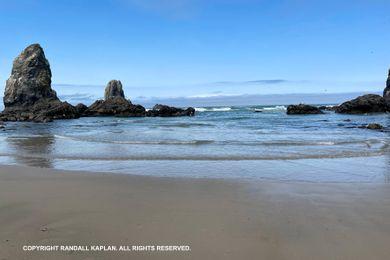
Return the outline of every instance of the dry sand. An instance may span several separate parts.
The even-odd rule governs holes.
[[[11,166],[0,166],[0,259],[290,259],[390,259],[390,184],[331,184],[307,183],[254,182],[195,179],[181,179],[73,172]],[[190,245],[190,252],[27,252],[22,250],[25,245]]]

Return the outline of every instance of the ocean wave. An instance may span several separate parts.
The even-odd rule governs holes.
[[[231,107],[195,107],[195,110],[198,112],[225,112],[233,110],[233,108]]]
[[[116,144],[140,145],[204,145],[214,143],[214,141],[212,140],[190,140],[186,141],[176,140],[170,140],[148,141],[135,141],[130,140],[122,141],[111,140],[95,139],[87,137],[78,137],[59,135],[55,135],[56,138],[60,139],[64,139],[83,142],[101,143]]]
[[[161,124],[156,127],[172,128],[170,127],[175,128],[175,127],[182,128],[199,127],[215,127],[215,125],[214,124],[204,123],[175,123],[171,124]]]
[[[285,106],[274,106],[270,107],[264,107],[260,109],[263,111],[286,111],[287,109],[287,107]]]
[[[231,145],[256,146],[300,146],[330,146],[353,145],[363,145],[371,148],[372,145],[378,144],[382,144],[381,148],[388,147],[389,144],[381,140],[371,139],[369,140],[350,140],[328,141],[292,141],[284,140],[276,141],[278,140],[272,141],[237,141],[233,140],[229,141],[216,142],[216,144]]]
[[[212,144],[218,146],[244,146],[287,147],[292,147],[297,146],[301,147],[308,146],[306,147],[315,146],[346,146],[357,145],[364,146],[368,148],[377,148],[384,149],[390,145],[382,140],[373,139],[363,140],[345,140],[329,141],[325,140],[313,141],[295,141],[285,140],[263,141],[248,141],[226,140],[222,141],[214,140],[152,140],[148,141],[142,140],[112,140],[96,139],[89,137],[74,136],[54,135],[55,138],[84,142],[101,143],[111,144],[134,145],[207,145]]]
[[[315,159],[329,159],[348,158],[371,157],[383,156],[387,153],[383,150],[370,152],[366,151],[355,152],[353,151],[346,151],[323,154],[302,154],[296,153],[272,155],[228,155],[176,155],[140,155],[118,156],[97,156],[75,155],[62,155],[32,154],[28,154],[0,153],[0,157],[13,157],[31,159],[42,158],[50,160],[63,160],[86,161],[187,161],[257,161],[255,160],[261,161],[266,160],[270,161],[277,160],[292,160]]]

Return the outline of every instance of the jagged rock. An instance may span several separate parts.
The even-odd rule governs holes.
[[[11,76],[7,81],[3,98],[5,109],[0,115],[0,120],[7,121],[24,121],[47,122],[56,119],[67,119],[80,117],[74,107],[65,102],[61,102],[58,98],[55,91],[51,87],[51,72],[49,63],[45,57],[44,52],[39,44],[32,44],[25,49],[14,61]]]
[[[81,103],[80,103],[76,105],[75,108],[80,115],[82,115],[88,108],[87,106]]]
[[[152,109],[152,110],[147,111],[147,116],[155,117],[159,116],[160,117],[167,117],[186,116],[194,116],[195,114],[195,109],[191,107],[188,108],[184,110],[184,109],[172,107],[166,105],[156,104]]]
[[[387,103],[388,108],[390,108],[390,71],[389,69],[388,77],[386,83],[386,88],[384,90],[383,96],[385,99],[385,100]]]
[[[388,109],[384,98],[381,96],[373,94],[369,94],[361,96],[360,96],[352,100],[343,103],[337,107],[336,112],[337,113],[350,114],[354,114],[377,113],[382,113],[387,111]]]
[[[110,98],[115,97],[120,97],[125,98],[125,97],[121,81],[117,80],[111,80],[107,85],[105,89],[104,99],[107,100]]]
[[[318,108],[314,106],[302,104],[298,104],[300,105],[289,105],[287,108],[287,114],[291,115],[298,114],[323,114],[323,112]]]

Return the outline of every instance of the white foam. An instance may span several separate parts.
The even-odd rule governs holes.
[[[267,111],[285,111],[287,108],[284,106],[275,106],[271,107],[265,107],[260,110]]]
[[[198,112],[204,112],[208,111],[215,112],[223,112],[230,111],[233,109],[230,107],[210,107],[206,108],[202,107],[195,107],[195,110]]]

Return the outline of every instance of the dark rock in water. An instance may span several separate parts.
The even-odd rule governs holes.
[[[84,113],[85,116],[127,116],[131,117],[138,116],[145,116],[146,111],[144,107],[140,105],[134,105],[129,101],[124,98],[120,97],[112,97],[105,100],[98,100],[93,103]]]
[[[107,85],[105,89],[104,99],[107,100],[110,98],[116,97],[120,97],[125,98],[125,97],[121,81],[117,80],[111,80]]]
[[[184,109],[173,107],[168,106],[166,105],[156,104],[153,108],[152,110],[147,111],[147,116],[156,117],[167,117],[186,116],[194,116],[195,114],[195,109],[191,107]]]
[[[83,112],[83,116],[110,116],[133,117],[149,116],[153,117],[160,116],[164,117],[173,116],[193,116],[195,112],[195,109],[189,108],[185,110],[178,108],[171,107],[163,105],[155,105],[152,110],[148,111],[141,105],[135,105],[125,98],[121,82],[120,81],[112,80],[107,85],[105,91],[105,99],[96,101]]]
[[[300,105],[289,105],[287,108],[287,114],[291,115],[296,114],[323,114],[323,112],[318,108],[314,106],[302,104],[298,104]]]
[[[44,52],[39,44],[34,44],[29,46],[14,60],[11,77],[7,80],[3,99],[5,108],[0,115],[0,120],[7,121],[24,121],[47,122],[56,119],[67,119],[80,117],[74,107],[65,102],[61,102],[58,98],[55,91],[51,87],[51,72],[49,63],[45,57]]]
[[[368,124],[366,128],[368,129],[375,130],[380,130],[384,128],[382,125],[375,123],[370,123],[372,124]]]
[[[376,123],[372,123],[370,124],[357,127],[360,128],[368,129],[372,130],[381,130],[385,128],[381,125]]]
[[[390,71],[389,69],[388,77],[386,83],[386,88],[384,89],[383,98],[384,96],[386,103],[387,101],[388,108],[390,108]]]
[[[80,115],[82,115],[88,108],[87,106],[81,103],[80,103],[76,105],[75,108]]]
[[[0,115],[0,120],[5,121],[22,121],[45,122],[50,122],[57,119],[71,119],[78,118],[79,114],[77,110],[73,106],[66,102],[62,102],[58,100],[54,100],[49,102],[45,101],[40,101],[29,107],[13,108],[6,108]]]
[[[354,99],[343,103],[337,107],[336,112],[336,113],[353,114],[378,113],[382,113],[387,111],[388,109],[384,98],[378,95],[372,94],[367,94]]]

